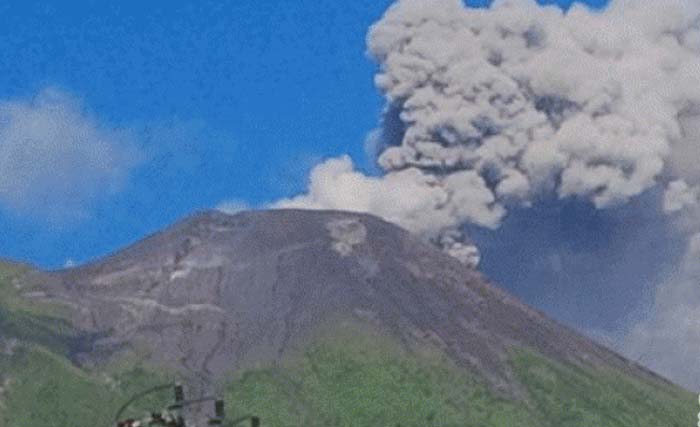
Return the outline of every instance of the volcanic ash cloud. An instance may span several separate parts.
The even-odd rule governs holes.
[[[467,223],[496,228],[510,207],[528,205],[543,196],[574,197],[588,200],[600,208],[618,205],[660,183],[676,181],[668,205],[688,204],[700,178],[697,168],[687,159],[700,158],[700,87],[697,83],[700,66],[700,6],[677,0],[660,4],[617,2],[604,12],[595,12],[576,5],[566,14],[556,7],[541,7],[533,1],[499,1],[489,9],[469,9],[458,0],[401,0],[392,6],[368,34],[368,50],[380,67],[375,83],[388,100],[381,128],[369,137],[378,154],[378,162],[385,174],[380,178],[371,178],[354,171],[349,159],[334,159],[316,168],[308,194],[280,203],[284,206],[332,207],[374,212],[420,233],[439,235],[446,229]],[[411,203],[386,204],[403,192],[410,192]],[[678,194],[682,184],[688,194]]]
[[[372,178],[355,170],[349,158],[332,159],[314,168],[308,193],[276,203],[278,207],[330,208],[372,212],[433,240],[475,265],[479,254],[458,230],[467,223],[496,229],[510,208],[529,206],[544,198],[575,198],[603,209],[620,205],[656,186],[666,189],[661,208],[695,237],[700,230],[700,77],[700,2],[677,0],[658,2],[615,0],[605,11],[593,11],[576,4],[566,13],[556,7],[543,7],[530,0],[498,0],[488,9],[469,9],[459,0],[400,0],[370,29],[367,39],[369,53],[380,66],[375,82],[387,101],[380,128],[371,133],[368,141],[384,174]],[[641,337],[662,333],[669,317],[657,312],[662,324],[650,322]],[[657,309],[665,312],[679,293],[659,292]],[[700,308],[700,296],[690,280],[676,276],[672,281],[690,291]],[[700,263],[691,250],[679,273],[693,271],[687,264]],[[700,345],[699,341],[676,345]],[[666,365],[665,372],[678,373]]]
[[[654,5],[620,1],[601,14],[576,6],[566,14],[556,7],[540,7],[533,1],[500,1],[490,9],[467,9],[457,0],[418,1],[406,0],[396,3],[371,30],[368,38],[369,50],[381,67],[375,81],[388,100],[388,111],[398,115],[402,132],[385,138],[378,162],[388,174],[412,167],[439,178],[449,192],[449,176],[466,171],[475,171],[482,180],[482,190],[492,193],[494,201],[487,206],[504,212],[509,205],[529,203],[553,191],[560,197],[575,196],[592,201],[599,209],[623,203],[655,185],[665,175],[698,182],[698,168],[688,164],[688,158],[700,158],[698,108],[700,104],[698,27],[699,7],[688,2],[666,2]],[[460,219],[480,224],[494,225],[492,216]]]

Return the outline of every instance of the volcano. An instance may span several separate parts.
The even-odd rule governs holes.
[[[492,284],[483,275],[399,227],[371,215],[334,211],[274,210],[227,214],[213,210],[199,213],[114,254],[79,267],[53,272],[6,266],[4,303],[0,303],[1,376],[7,384],[0,396],[0,425],[19,426],[17,414],[23,411],[17,393],[22,393],[23,381],[37,382],[28,388],[47,394],[106,388],[120,394],[147,381],[177,377],[198,394],[220,393],[260,413],[264,425],[341,425],[632,426],[689,425],[694,418],[693,397],[683,389],[528,306]],[[39,378],[20,367],[49,354],[56,367]],[[104,418],[89,418],[118,398],[100,394],[102,404],[86,404],[84,419],[92,423]],[[50,375],[81,377],[78,385],[67,386]]]

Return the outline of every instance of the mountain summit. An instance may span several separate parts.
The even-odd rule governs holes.
[[[155,363],[168,365],[205,382],[228,371],[249,368],[255,363],[277,360],[321,325],[339,318],[353,317],[362,319],[413,349],[428,344],[442,349],[453,361],[482,375],[498,390],[519,396],[518,383],[504,362],[509,348],[523,347],[564,362],[614,368],[655,382],[662,379],[530,308],[488,282],[482,275],[396,226],[369,215],[327,211],[277,210],[226,214],[211,210],[191,217],[124,250],[82,267],[52,274],[62,285],[50,287],[51,297],[80,307],[73,318],[78,328],[99,337],[88,350],[77,356],[89,359],[92,354],[107,355],[128,348],[148,348]]]
[[[0,343],[13,339],[14,347],[31,341],[69,360],[62,369],[69,373],[77,368],[90,378],[102,375],[114,389],[131,384],[115,373],[113,366],[157,367],[159,377],[175,375],[200,393],[226,391],[264,414],[270,425],[287,425],[293,417],[311,425],[313,417],[327,417],[319,425],[372,425],[420,412],[423,420],[437,420],[435,413],[454,413],[443,425],[460,425],[467,417],[489,426],[512,425],[496,420],[532,414],[533,419],[519,425],[579,426],[566,420],[590,421],[599,426],[638,425],[638,419],[692,418],[674,408],[691,408],[689,395],[666,380],[534,310],[488,282],[482,274],[400,228],[371,215],[334,211],[274,210],[226,214],[216,211],[201,212],[114,254],[79,267],[53,272],[34,272],[13,278],[9,288],[25,301],[59,308],[72,333],[59,336],[39,318],[24,318],[14,334],[0,331]],[[453,371],[429,370],[371,356],[392,343],[405,360],[425,360],[428,354]],[[323,336],[335,339],[334,351],[312,352]],[[9,353],[8,366],[24,367],[16,349]],[[26,313],[0,304],[0,327],[4,313]],[[366,419],[366,424],[353,424],[348,414]],[[463,377],[475,380],[461,385],[449,385]],[[283,371],[296,360],[300,371]],[[619,410],[630,424],[619,423]],[[238,379],[234,388],[227,386],[234,377]],[[370,338],[355,341],[353,334]]]

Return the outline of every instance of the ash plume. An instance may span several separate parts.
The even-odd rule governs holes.
[[[661,188],[665,193],[656,207],[692,237],[686,257],[667,282],[659,286],[654,310],[626,340],[628,348],[654,346],[650,337],[667,335],[671,324],[676,332],[662,344],[668,349],[660,370],[686,385],[700,383],[700,371],[692,378],[678,373],[688,368],[680,357],[673,359],[674,348],[700,348],[700,285],[694,272],[700,261],[694,243],[700,234],[700,90],[700,3],[688,0],[673,0],[662,2],[614,1],[602,12],[575,5],[566,12],[554,6],[540,6],[533,0],[501,0],[486,9],[469,9],[459,0],[398,0],[372,28],[367,36],[368,52],[380,67],[374,83],[387,100],[380,128],[370,134],[368,144],[384,174],[375,178],[357,171],[348,157],[329,160],[313,169],[308,193],[276,203],[277,207],[331,208],[374,213],[431,239],[456,254],[465,254],[466,263],[478,263],[478,251],[460,232],[466,224],[497,229],[510,210],[526,208],[543,200],[572,199],[603,209],[618,207],[652,190]],[[670,322],[675,304],[683,302],[685,322]]]
[[[468,9],[458,0],[404,0],[395,4],[368,34],[369,51],[381,67],[375,83],[399,115],[405,130],[398,145],[395,140],[379,155],[379,163],[388,174],[411,168],[440,178],[447,190],[451,189],[450,177],[469,171],[476,172],[481,179],[479,189],[491,193],[493,202],[484,200],[484,213],[505,213],[509,205],[532,202],[551,191],[561,198],[572,196],[589,200],[601,209],[623,203],[657,184],[664,174],[697,180],[699,171],[687,159],[700,157],[698,135],[700,88],[695,82],[700,71],[698,28],[700,5],[679,1],[642,5],[629,1],[617,2],[601,14],[576,5],[566,14],[556,7],[541,7],[533,1],[498,1],[489,9]],[[500,216],[491,214],[464,218],[478,224],[496,226]]]
[[[489,9],[468,9],[458,0],[402,0],[393,5],[368,33],[368,50],[380,67],[375,83],[388,100],[382,129],[372,135],[384,176],[374,180],[354,171],[348,159],[331,160],[314,171],[309,193],[282,204],[339,206],[376,212],[420,232],[468,223],[496,228],[511,206],[528,205],[549,194],[588,200],[600,208],[618,205],[673,176],[686,185],[698,183],[698,173],[689,160],[700,155],[696,137],[700,131],[700,87],[695,83],[700,65],[699,5],[677,0],[658,5],[619,1],[601,14],[576,5],[566,13],[555,7],[543,7],[530,0],[497,2]],[[417,192],[414,203],[396,210],[375,204],[358,195],[370,190],[353,191],[370,183],[376,198],[404,189]],[[349,187],[331,191],[323,186],[340,181]]]

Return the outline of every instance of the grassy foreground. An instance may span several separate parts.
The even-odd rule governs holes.
[[[78,338],[70,326],[62,308],[28,300],[19,296],[20,289],[13,285],[24,275],[26,268],[0,261],[0,427],[86,427],[109,426],[115,411],[128,397],[164,379],[134,365],[127,367],[115,365],[100,372],[89,372],[76,368],[68,358],[71,344]],[[26,282],[20,292],[27,292]]]
[[[683,427],[696,424],[696,396],[675,388],[660,388],[616,373],[561,365],[527,350],[514,352],[510,363],[529,394],[528,402],[511,402],[494,397],[483,384],[438,356],[412,357],[392,348],[385,338],[380,339],[341,332],[338,337],[315,344],[291,365],[246,372],[234,381],[227,390],[229,405],[243,411],[260,414],[265,426],[362,426],[547,427]]]
[[[0,372],[6,373],[3,396],[0,405],[0,427],[87,427],[110,426],[115,410],[133,394],[160,382],[157,377],[139,368],[117,373],[103,374],[89,373],[74,367],[65,359],[39,347],[21,348],[11,358],[0,356]],[[160,400],[152,399],[155,408],[161,407]]]

